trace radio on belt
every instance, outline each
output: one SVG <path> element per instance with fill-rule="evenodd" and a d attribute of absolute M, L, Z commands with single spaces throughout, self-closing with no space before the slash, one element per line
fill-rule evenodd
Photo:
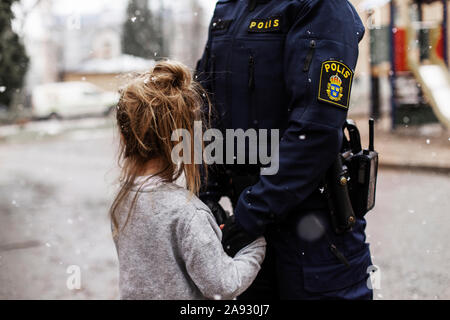
<path fill-rule="evenodd" d="M 349 185 L 349 192 L 354 212 L 357 217 L 364 217 L 366 213 L 374 207 L 375 203 L 376 188 L 378 165 L 378 154 L 374 148 L 374 120 L 369 118 L 369 144 L 368 149 L 362 150 L 359 131 L 355 124 L 352 120 L 347 120 L 346 127 L 349 133 L 349 138 L 347 146 L 348 150 L 344 150 L 344 164 L 348 167 L 350 178 Z"/>

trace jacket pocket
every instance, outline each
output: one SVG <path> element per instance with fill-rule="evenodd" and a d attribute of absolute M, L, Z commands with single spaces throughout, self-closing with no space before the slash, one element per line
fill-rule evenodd
<path fill-rule="evenodd" d="M 227 98 L 230 90 L 228 86 L 229 76 L 227 62 L 231 53 L 230 48 L 231 42 L 228 38 L 214 37 L 211 40 L 210 55 L 209 64 L 210 84 L 211 89 L 210 96 L 212 102 L 215 110 L 216 123 L 217 127 L 226 127 L 230 125 L 229 121 L 228 106 L 229 104 Z"/>
<path fill-rule="evenodd" d="M 265 39 L 258 39 L 252 38 L 250 41 L 247 37 L 245 41 L 240 39 L 237 45 L 242 45 L 247 49 L 248 69 L 248 76 L 247 93 L 251 103 L 251 117 L 252 122 L 251 127 L 262 129 L 282 129 L 285 124 L 288 117 L 287 110 L 287 98 L 285 94 L 283 62 L 283 55 L 284 39 L 281 35 L 275 38 Z M 236 67 L 235 73 L 239 72 Z"/>
<path fill-rule="evenodd" d="M 370 252 L 368 248 L 368 244 L 365 244 L 363 249 L 351 256 L 347 257 L 348 265 L 341 263 L 338 259 L 332 261 L 332 260 L 316 265 L 303 265 L 304 286 L 305 290 L 314 293 L 322 293 L 340 290 L 356 284 L 368 278 L 368 267 L 371 265 Z"/>

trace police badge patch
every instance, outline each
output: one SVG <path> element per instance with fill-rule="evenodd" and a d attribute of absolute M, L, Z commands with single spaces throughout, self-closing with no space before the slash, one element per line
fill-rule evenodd
<path fill-rule="evenodd" d="M 278 17 L 274 17 L 263 19 L 255 19 L 251 20 L 249 25 L 248 28 L 248 32 L 251 33 L 277 32 L 281 30 L 281 17 L 277 16 Z"/>
<path fill-rule="evenodd" d="M 350 94 L 354 72 L 347 66 L 341 62 L 331 60 L 323 62 L 321 68 L 318 97 L 318 100 L 332 104 L 343 108 L 348 109 L 350 100 Z"/>

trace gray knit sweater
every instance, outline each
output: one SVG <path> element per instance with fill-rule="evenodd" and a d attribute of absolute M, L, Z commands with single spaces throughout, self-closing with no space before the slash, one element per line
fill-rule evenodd
<path fill-rule="evenodd" d="M 120 283 L 119 281 L 121 299 L 233 299 L 247 289 L 257 275 L 265 254 L 265 239 L 260 238 L 240 251 L 234 258 L 227 256 L 221 245 L 221 231 L 207 206 L 183 188 L 172 183 L 165 183 L 152 178 L 144 183 L 139 195 L 135 210 L 132 214 L 125 228 L 115 239 L 119 261 Z M 124 223 L 128 204 L 125 205 L 118 221 Z M 142 177 L 136 184 L 142 184 Z"/>

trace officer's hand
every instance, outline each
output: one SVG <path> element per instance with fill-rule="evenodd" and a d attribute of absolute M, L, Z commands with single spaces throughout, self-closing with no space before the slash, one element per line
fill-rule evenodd
<path fill-rule="evenodd" d="M 221 205 L 217 202 L 212 200 L 206 200 L 205 203 L 209 208 L 214 216 L 218 225 L 220 226 L 224 224 L 225 222 L 229 217 L 230 216 L 228 212 L 223 209 Z"/>
<path fill-rule="evenodd" d="M 222 244 L 226 253 L 231 257 L 234 257 L 238 251 L 245 247 L 257 239 L 244 231 L 235 221 L 234 215 L 229 217 L 222 228 L 222 233 L 223 235 L 222 240 Z"/>

